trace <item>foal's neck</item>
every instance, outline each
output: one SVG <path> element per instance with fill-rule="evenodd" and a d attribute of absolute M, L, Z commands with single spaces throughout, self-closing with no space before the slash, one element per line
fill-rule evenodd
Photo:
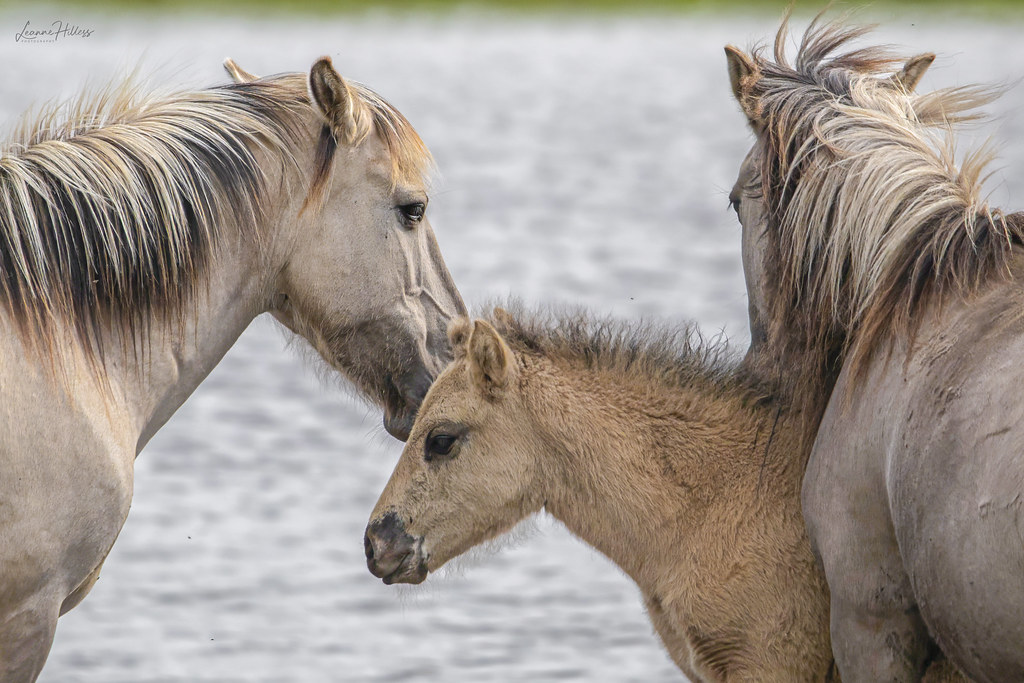
<path fill-rule="evenodd" d="M 680 549 L 693 546 L 693 538 L 716 505 L 743 511 L 760 507 L 759 499 L 787 497 L 798 505 L 800 471 L 794 462 L 793 434 L 785 417 L 775 408 L 707 387 L 667 388 L 641 378 L 602 377 L 599 371 L 563 368 L 547 386 L 537 386 L 535 405 L 537 421 L 552 450 L 547 474 L 546 509 L 574 533 L 612 559 L 645 590 L 678 569 Z"/>

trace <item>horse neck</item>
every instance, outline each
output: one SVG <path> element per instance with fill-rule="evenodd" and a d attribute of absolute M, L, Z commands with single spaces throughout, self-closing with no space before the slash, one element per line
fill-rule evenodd
<path fill-rule="evenodd" d="M 743 361 L 746 370 L 769 385 L 777 388 L 783 402 L 794 407 L 793 412 L 800 416 L 792 420 L 799 429 L 798 447 L 801 455 L 798 459 L 802 466 L 806 465 L 821 420 L 837 380 L 840 363 L 835 354 L 819 349 L 806 350 L 799 348 L 799 340 L 785 339 L 777 332 L 768 336 L 762 343 L 751 347 Z"/>
<path fill-rule="evenodd" d="M 264 205 L 270 208 L 255 227 L 242 228 L 230 223 L 218 226 L 216 252 L 203 281 L 197 288 L 196 301 L 184 305 L 184 320 L 151 320 L 144 344 L 135 345 L 142 351 L 131 351 L 117 363 L 116 381 L 139 430 L 138 451 L 162 427 L 212 370 L 256 316 L 269 310 L 275 291 L 277 275 L 282 269 L 291 237 L 290 230 L 280 227 L 294 225 L 302 194 L 290 192 L 289 187 L 301 186 L 305 180 L 282 176 L 291 173 L 277 158 L 259 159 L 265 168 L 281 170 L 268 172 Z M 276 191 L 282 196 L 270 196 Z"/>
<path fill-rule="evenodd" d="M 735 397 L 717 395 L 714 390 L 697 388 L 652 388 L 650 381 L 602 377 L 599 372 L 564 370 L 552 381 L 542 381 L 531 401 L 541 433 L 551 451 L 545 459 L 546 509 L 575 534 L 611 558 L 646 591 L 679 571 L 679 554 L 664 549 L 692 547 L 695 533 L 713 509 L 755 510 L 759 500 L 770 506 L 781 496 L 791 508 L 799 505 L 799 485 L 802 469 L 795 464 L 794 434 L 789 421 L 769 406 L 752 406 Z"/>
<path fill-rule="evenodd" d="M 270 281 L 255 244 L 249 237 L 239 236 L 223 247 L 211 266 L 205 283 L 199 286 L 195 303 L 185 304 L 183 320 L 152 320 L 146 336 L 113 365 L 107 363 L 108 374 L 120 388 L 120 393 L 139 431 L 137 453 L 197 388 L 256 316 L 265 310 L 270 299 Z"/>

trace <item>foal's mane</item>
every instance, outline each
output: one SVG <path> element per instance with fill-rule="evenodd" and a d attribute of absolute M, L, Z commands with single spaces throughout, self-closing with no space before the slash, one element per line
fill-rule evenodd
<path fill-rule="evenodd" d="M 797 348 L 782 350 L 810 358 L 816 375 L 834 378 L 848 355 L 856 372 L 862 372 L 871 353 L 894 334 L 912 336 L 922 309 L 947 297 L 968 295 L 990 280 L 1008 274 L 1010 257 L 1024 239 L 1024 215 L 991 210 L 980 194 L 982 172 L 991 155 L 983 148 L 968 155 L 960 166 L 955 162 L 953 125 L 977 117 L 976 108 L 994 99 L 995 91 L 975 86 L 944 89 L 917 96 L 885 77 L 904 61 L 884 47 L 850 48 L 850 43 L 868 33 L 871 27 L 850 27 L 839 21 L 824 24 L 818 16 L 805 31 L 792 66 L 784 54 L 789 32 L 785 21 L 777 34 L 772 58 L 761 47 L 752 53 L 757 73 L 748 86 L 762 131 L 759 135 L 762 193 L 768 212 L 766 263 L 770 281 L 767 293 L 775 340 L 796 337 Z"/>
<path fill-rule="evenodd" d="M 69 330 L 88 359 L 103 362 L 102 330 L 120 326 L 122 342 L 130 349 L 154 319 L 182 321 L 187 302 L 194 301 L 217 251 L 217 227 L 230 222 L 257 240 L 256 229 L 266 211 L 268 169 L 261 167 L 258 155 L 262 150 L 294 169 L 296 145 L 314 144 L 305 128 L 312 112 L 303 74 L 288 75 L 159 96 L 145 92 L 129 79 L 69 101 L 53 104 L 26 119 L 0 154 L 0 307 L 6 311 L 28 349 L 52 360 L 64 341 L 56 337 L 58 329 Z M 395 175 L 425 173 L 430 155 L 404 117 L 371 90 L 353 83 L 351 88 L 366 113 L 362 138 L 375 129 L 391 153 Z M 324 184 L 335 146 L 315 153 L 321 164 L 310 174 L 310 189 Z"/>
<path fill-rule="evenodd" d="M 723 336 L 705 338 L 694 324 L 674 326 L 597 317 L 580 308 L 556 309 L 551 307 L 530 311 L 515 301 L 504 308 L 496 309 L 487 317 L 515 353 L 533 355 L 587 369 L 600 371 L 671 390 L 693 389 L 722 398 L 732 397 L 746 402 L 757 403 L 768 399 L 773 393 L 763 380 L 749 373 L 731 353 Z"/>

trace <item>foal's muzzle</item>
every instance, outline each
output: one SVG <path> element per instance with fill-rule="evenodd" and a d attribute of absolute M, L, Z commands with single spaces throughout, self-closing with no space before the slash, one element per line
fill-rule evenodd
<path fill-rule="evenodd" d="M 368 526 L 364 538 L 364 547 L 369 571 L 375 576 L 382 579 L 385 584 L 402 583 L 418 584 L 424 580 L 428 573 L 425 560 L 420 551 L 422 539 L 417 539 L 406 533 L 404 524 L 394 512 L 388 512 L 382 517 L 372 521 Z"/>

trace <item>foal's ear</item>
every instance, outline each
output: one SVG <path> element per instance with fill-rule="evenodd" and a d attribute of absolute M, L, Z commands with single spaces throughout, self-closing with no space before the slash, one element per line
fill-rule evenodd
<path fill-rule="evenodd" d="M 222 64 L 225 70 L 235 83 L 246 83 L 257 80 L 257 76 L 243 69 L 231 58 L 226 58 Z"/>
<path fill-rule="evenodd" d="M 757 67 L 750 57 L 740 50 L 728 44 L 725 48 L 730 84 L 734 95 L 748 119 L 752 122 L 757 121 L 757 109 L 756 102 L 750 91 L 759 74 Z"/>
<path fill-rule="evenodd" d="M 455 359 L 460 359 L 466 356 L 470 337 L 472 330 L 472 325 L 468 317 L 461 317 L 453 320 L 450 324 L 448 330 L 448 339 Z"/>
<path fill-rule="evenodd" d="M 310 96 L 338 139 L 347 143 L 353 142 L 356 137 L 355 99 L 350 87 L 334 68 L 330 57 L 324 56 L 315 62 L 311 68 L 308 81 Z"/>
<path fill-rule="evenodd" d="M 488 398 L 498 398 L 508 385 L 513 369 L 513 355 L 507 344 L 490 324 L 483 320 L 475 320 L 468 345 L 469 368 L 472 380 Z"/>
<path fill-rule="evenodd" d="M 892 75 L 889 79 L 890 84 L 900 88 L 907 93 L 913 92 L 924 74 L 936 58 L 935 54 L 929 53 L 924 53 L 911 58 L 907 61 L 901 69 Z"/>

